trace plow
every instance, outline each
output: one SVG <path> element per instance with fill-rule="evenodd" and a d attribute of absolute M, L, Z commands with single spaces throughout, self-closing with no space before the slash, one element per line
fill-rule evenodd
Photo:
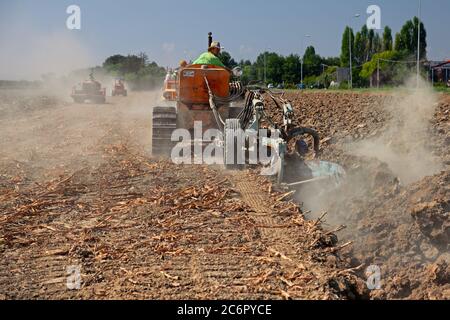
<path fill-rule="evenodd" d="M 163 96 L 163 101 L 160 105 L 153 107 L 152 118 L 152 155 L 177 157 L 181 155 L 173 153 L 179 141 L 175 132 L 180 129 L 189 132 L 191 137 L 198 123 L 202 132 L 201 138 L 195 133 L 195 139 L 181 142 L 189 146 L 183 149 L 183 157 L 191 157 L 198 146 L 203 150 L 212 145 L 214 150 L 213 157 L 228 170 L 238 170 L 251 166 L 262 166 L 261 174 L 274 177 L 279 184 L 287 184 L 291 186 L 297 186 L 313 182 L 334 180 L 337 184 L 346 173 L 339 165 L 319 160 L 320 152 L 320 136 L 315 129 L 294 124 L 294 108 L 289 100 L 285 99 L 283 92 L 276 92 L 260 84 L 251 84 L 244 86 L 239 79 L 243 73 L 238 66 L 232 70 L 212 65 L 191 64 L 179 68 L 176 72 L 176 80 L 166 78 Z M 269 99 L 282 114 L 282 122 L 276 122 L 266 111 L 266 105 Z M 311 148 L 306 140 L 312 145 L 313 159 L 306 160 Z M 209 32 L 209 46 L 212 41 L 212 36 Z"/>

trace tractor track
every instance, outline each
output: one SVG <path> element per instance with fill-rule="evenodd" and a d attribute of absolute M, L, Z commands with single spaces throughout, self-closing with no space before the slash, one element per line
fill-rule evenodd
<path fill-rule="evenodd" d="M 243 200 L 255 211 L 249 215 L 254 219 L 257 224 L 262 236 L 262 240 L 265 242 L 267 251 L 276 257 L 281 269 L 280 274 L 285 275 L 290 274 L 294 274 L 299 271 L 308 270 L 314 270 L 310 273 L 319 280 L 327 277 L 319 269 L 315 270 L 311 267 L 309 259 L 305 259 L 305 250 L 309 249 L 302 245 L 297 233 L 301 231 L 277 217 L 276 211 L 270 209 L 273 205 L 273 199 L 270 198 L 267 193 L 261 192 L 261 187 L 255 180 L 255 178 L 250 177 L 238 172 L 233 175 L 232 180 L 241 194 Z M 284 277 L 280 276 L 280 280 L 284 281 Z"/>

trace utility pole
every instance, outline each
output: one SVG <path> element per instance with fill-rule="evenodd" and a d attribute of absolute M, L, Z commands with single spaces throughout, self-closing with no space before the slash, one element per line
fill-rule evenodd
<path fill-rule="evenodd" d="M 323 82 L 324 88 L 326 87 L 325 76 L 325 64 L 322 64 L 322 72 Z"/>
<path fill-rule="evenodd" d="M 417 50 L 417 88 L 419 87 L 420 71 L 420 44 L 421 20 L 421 0 L 419 0 L 418 17 L 418 31 Z"/>
<path fill-rule="evenodd" d="M 266 72 L 266 56 L 267 50 L 265 50 L 264 55 L 264 85 L 267 85 Z"/>
<path fill-rule="evenodd" d="M 380 87 L 380 59 L 377 59 L 377 89 L 381 88 Z"/>
<path fill-rule="evenodd" d="M 271 48 L 266 48 L 264 52 L 264 84 L 267 85 L 267 59 L 266 61 L 267 50 L 271 50 Z"/>
<path fill-rule="evenodd" d="M 351 90 L 353 86 L 352 71 L 352 29 L 350 25 L 349 30 L 349 54 L 350 52 L 349 69 L 350 72 L 349 77 L 349 87 Z M 352 17 L 355 18 L 359 18 L 360 16 L 360 14 L 356 14 Z"/>
<path fill-rule="evenodd" d="M 431 75 L 431 82 L 433 88 L 434 86 L 434 69 L 431 65 L 431 61 L 430 63 Z"/>
<path fill-rule="evenodd" d="M 352 36 L 351 34 L 351 30 L 350 26 L 348 30 L 349 44 L 349 89 L 352 89 L 352 51 L 351 40 Z"/>

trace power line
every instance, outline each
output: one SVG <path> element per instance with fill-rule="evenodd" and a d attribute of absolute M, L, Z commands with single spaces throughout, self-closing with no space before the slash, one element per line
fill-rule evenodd
<path fill-rule="evenodd" d="M 378 60 L 381 61 L 391 62 L 398 63 L 406 63 L 404 64 L 411 63 L 416 63 L 416 61 L 407 61 L 401 60 L 403 61 L 397 60 L 392 60 L 379 58 Z"/>

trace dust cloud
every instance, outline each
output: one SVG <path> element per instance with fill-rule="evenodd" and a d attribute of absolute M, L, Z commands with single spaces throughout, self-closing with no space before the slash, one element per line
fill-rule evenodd
<path fill-rule="evenodd" d="M 0 42 L 2 46 L 0 53 L 0 80 L 19 81 L 40 81 L 40 85 L 46 91 L 41 93 L 70 102 L 69 97 L 72 87 L 88 77 L 88 71 L 73 73 L 77 70 L 83 70 L 96 64 L 94 56 L 84 39 L 82 33 L 68 30 L 63 22 L 59 25 L 49 26 L 50 30 L 44 30 L 37 25 L 31 14 L 11 4 L 7 11 L 8 19 L 0 21 Z M 27 92 L 34 96 L 36 90 Z M 28 94 L 22 91 L 19 96 L 24 96 Z"/>
<path fill-rule="evenodd" d="M 2 43 L 2 48 L 0 51 L 0 79 L 5 80 L 41 80 L 42 75 L 46 75 L 51 74 L 56 77 L 61 77 L 69 73 L 74 70 L 85 68 L 89 66 L 95 65 L 95 60 L 87 45 L 83 41 L 80 35 L 65 29 L 45 33 L 37 31 L 35 27 L 24 19 L 18 20 L 12 25 L 3 30 L 0 30 L 0 43 Z"/>
<path fill-rule="evenodd" d="M 128 147 L 138 149 L 143 154 L 151 154 L 151 109 L 157 103 L 161 95 L 159 91 L 151 92 L 131 92 L 128 97 L 113 97 L 107 96 L 107 104 L 77 104 L 60 99 L 57 95 L 49 95 L 47 91 L 11 90 L 0 90 L 0 111 L 7 109 L 7 113 L 0 113 L 0 161 L 2 169 L 16 167 L 21 170 L 26 167 L 37 178 L 50 170 L 54 172 L 71 172 L 88 167 L 96 167 L 105 161 L 104 156 L 106 149 L 113 145 L 124 145 Z"/>
<path fill-rule="evenodd" d="M 13 10 L 7 28 L 0 29 L 0 41 L 3 45 L 0 51 L 0 80 L 42 80 L 42 86 L 38 89 L 0 88 L 0 161 L 3 168 L 19 168 L 19 171 L 26 167 L 35 172 L 44 172 L 49 169 L 74 170 L 87 166 L 94 166 L 103 162 L 103 150 L 107 145 L 124 143 L 138 146 L 149 153 L 151 144 L 151 107 L 158 103 L 161 92 L 130 92 L 128 97 L 111 97 L 113 77 L 100 72 L 93 74 L 106 90 L 106 104 L 75 104 L 70 97 L 72 87 L 88 78 L 90 67 L 96 65 L 96 61 L 80 33 L 67 30 L 64 25 L 54 31 L 44 31 L 36 28 L 27 16 Z"/>
<path fill-rule="evenodd" d="M 443 166 L 442 160 L 433 155 L 430 145 L 433 138 L 429 128 L 437 105 L 438 97 L 424 81 L 420 81 L 420 86 L 416 88 L 416 77 L 412 78 L 401 88 L 396 90 L 383 106 L 382 111 L 390 116 L 379 134 L 359 141 L 347 142 L 341 141 L 337 146 L 346 157 L 351 156 L 346 160 L 347 174 L 338 187 L 329 183 L 310 184 L 297 191 L 297 199 L 303 203 L 305 209 L 311 211 L 308 218 L 316 218 L 324 211 L 328 211 L 327 223 L 334 225 L 344 224 L 348 226 L 348 232 L 352 233 L 352 226 L 356 226 L 362 215 L 370 213 L 365 211 L 371 207 L 378 192 L 388 193 L 418 181 L 425 177 L 439 173 Z"/>
<path fill-rule="evenodd" d="M 433 138 L 429 132 L 430 121 L 432 120 L 437 103 L 437 96 L 426 82 L 421 80 L 417 89 L 415 76 L 409 80 L 401 93 L 395 94 L 393 100 L 384 106 L 384 110 L 392 116 L 381 135 L 377 137 L 349 144 L 345 148 L 347 152 L 354 155 L 375 158 L 388 165 L 389 169 L 398 177 L 403 184 L 408 184 L 416 182 L 427 176 L 440 172 L 442 165 L 441 161 L 433 156 L 429 146 Z"/>

